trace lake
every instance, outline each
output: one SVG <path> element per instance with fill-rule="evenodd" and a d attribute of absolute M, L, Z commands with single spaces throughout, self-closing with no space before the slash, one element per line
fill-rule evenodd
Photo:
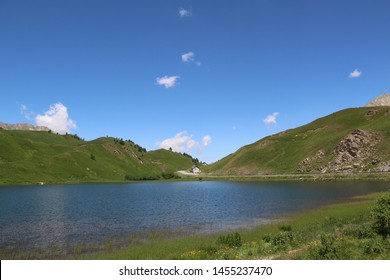
<path fill-rule="evenodd" d="M 80 242 L 97 242 L 113 237 L 157 230 L 185 231 L 189 234 L 214 232 L 245 227 L 251 227 L 277 219 L 283 218 L 286 214 L 344 201 L 352 197 L 390 189 L 389 183 L 373 182 L 276 182 L 268 183 L 262 182 L 181 181 L 177 182 L 150 182 L 118 184 L 47 185 L 43 186 L 0 186 L 0 249 L 10 249 L 17 247 L 63 246 Z"/>

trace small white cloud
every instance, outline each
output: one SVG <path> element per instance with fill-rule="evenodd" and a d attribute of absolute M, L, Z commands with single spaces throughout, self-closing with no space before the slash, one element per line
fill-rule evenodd
<path fill-rule="evenodd" d="M 192 15 L 192 12 L 189 10 L 182 8 L 180 8 L 178 14 L 179 12 L 180 17 L 188 17 Z"/>
<path fill-rule="evenodd" d="M 39 126 L 45 126 L 54 131 L 60 134 L 64 134 L 69 132 L 73 129 L 77 128 L 76 122 L 69 118 L 67 107 L 61 103 L 57 103 L 50 106 L 49 110 L 42 115 L 37 115 L 35 118 L 36 124 Z"/>
<path fill-rule="evenodd" d="M 359 78 L 362 74 L 362 72 L 357 69 L 354 70 L 354 71 L 349 74 L 349 78 Z"/>
<path fill-rule="evenodd" d="M 27 106 L 23 104 L 20 107 L 20 112 L 27 120 L 31 120 L 32 118 L 33 112 L 29 110 Z"/>
<path fill-rule="evenodd" d="M 195 53 L 193 52 L 190 52 L 186 53 L 182 55 L 181 56 L 181 60 L 186 63 L 194 63 L 198 66 L 201 66 L 201 62 L 199 61 L 195 61 Z"/>
<path fill-rule="evenodd" d="M 195 56 L 194 52 L 189 52 L 187 53 L 186 53 L 182 55 L 181 56 L 182 61 L 185 62 L 189 62 L 194 60 L 194 54 Z"/>
<path fill-rule="evenodd" d="M 207 135 L 203 137 L 203 146 L 207 147 L 208 146 L 210 145 L 212 141 L 212 137 L 208 135 Z"/>
<path fill-rule="evenodd" d="M 169 88 L 173 87 L 177 85 L 177 82 L 180 77 L 181 76 L 163 76 L 165 77 L 160 77 L 156 78 L 156 83 L 157 85 L 161 85 L 165 87 L 165 88 Z"/>
<path fill-rule="evenodd" d="M 275 125 L 277 124 L 277 116 L 280 114 L 277 112 L 276 112 L 272 113 L 273 114 L 267 116 L 263 121 L 263 122 L 266 126 Z"/>

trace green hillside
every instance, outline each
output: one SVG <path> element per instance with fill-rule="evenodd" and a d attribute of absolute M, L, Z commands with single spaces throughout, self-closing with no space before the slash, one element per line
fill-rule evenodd
<path fill-rule="evenodd" d="M 36 183 L 41 182 L 47 183 L 54 182 L 93 182 L 156 179 L 161 178 L 178 170 L 188 169 L 193 165 L 192 158 L 181 154 L 163 150 L 148 152 L 133 142 L 109 137 L 101 138 L 91 141 L 85 141 L 74 135 L 59 135 L 47 132 L 29 131 L 14 131 L 0 130 L 0 184 Z"/>
<path fill-rule="evenodd" d="M 306 125 L 264 138 L 259 141 L 241 148 L 236 152 L 205 168 L 204 171 L 216 175 L 249 175 L 272 174 L 303 173 L 359 172 L 364 171 L 390 171 L 390 107 L 370 107 L 347 109 L 316 120 Z"/>

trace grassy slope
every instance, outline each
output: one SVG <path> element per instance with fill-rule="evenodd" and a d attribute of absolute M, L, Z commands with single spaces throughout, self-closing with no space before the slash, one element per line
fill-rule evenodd
<path fill-rule="evenodd" d="M 187 170 L 193 166 L 192 160 L 189 160 L 189 157 L 181 154 L 172 152 L 164 149 L 153 151 L 148 152 L 145 156 L 145 158 L 155 165 L 159 167 L 162 171 L 167 173 L 174 172 L 180 170 Z"/>
<path fill-rule="evenodd" d="M 333 156 L 332 152 L 339 142 L 350 133 L 356 129 L 361 129 L 369 131 L 379 131 L 383 139 L 378 147 L 380 157 L 384 157 L 390 160 L 390 145 L 388 145 L 390 138 L 390 107 L 380 107 L 374 108 L 356 108 L 343 110 L 322 118 L 316 120 L 306 125 L 264 138 L 257 142 L 243 147 L 234 153 L 207 167 L 205 171 L 212 174 L 231 175 L 243 175 L 265 173 L 276 174 L 295 173 L 299 163 L 309 156 L 315 155 L 317 151 L 322 150 L 327 154 L 325 160 L 331 160 Z M 366 116 L 367 112 L 374 109 L 378 111 L 376 115 Z"/>
<path fill-rule="evenodd" d="M 10 131 L 0 130 L 0 184 L 7 184 L 48 182 L 82 182 L 105 181 L 123 181 L 125 176 L 132 178 L 158 177 L 163 172 L 170 172 L 191 167 L 192 163 L 191 159 L 180 154 L 167 151 L 141 152 L 131 142 L 126 142 L 122 145 L 111 137 L 101 138 L 91 141 L 84 141 L 76 138 L 71 135 L 58 135 L 46 132 L 22 131 Z"/>

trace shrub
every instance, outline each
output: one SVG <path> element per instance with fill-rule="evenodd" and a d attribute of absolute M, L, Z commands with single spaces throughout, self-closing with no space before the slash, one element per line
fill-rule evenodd
<path fill-rule="evenodd" d="M 165 179 L 175 179 L 179 178 L 178 176 L 173 173 L 164 173 L 164 171 L 161 175 L 162 178 Z"/>
<path fill-rule="evenodd" d="M 282 231 L 292 231 L 292 226 L 290 225 L 282 225 L 278 228 Z"/>
<path fill-rule="evenodd" d="M 242 240 L 240 234 L 236 232 L 236 233 L 229 234 L 225 235 L 220 235 L 217 240 L 217 244 L 228 245 L 226 246 L 233 247 L 241 247 L 242 245 Z"/>
<path fill-rule="evenodd" d="M 263 237 L 263 239 L 265 242 L 270 243 L 274 246 L 283 246 L 289 244 L 293 241 L 294 237 L 292 232 L 290 231 L 281 231 L 277 233 L 272 235 L 267 235 Z"/>
<path fill-rule="evenodd" d="M 354 237 L 358 239 L 368 239 L 373 238 L 377 235 L 376 234 L 372 228 L 371 226 L 363 225 L 358 225 L 360 226 L 355 226 L 348 228 L 344 230 L 344 234 Z"/>
<path fill-rule="evenodd" d="M 387 250 L 386 245 L 383 241 L 376 239 L 370 239 L 364 246 L 364 253 L 367 254 L 371 255 L 372 254 L 380 254 Z"/>
<path fill-rule="evenodd" d="M 328 260 L 337 259 L 339 258 L 338 253 L 338 247 L 336 243 L 336 239 L 333 235 L 329 234 L 322 234 L 320 237 L 320 245 L 316 247 L 311 250 L 311 257 L 314 259 L 319 259 Z"/>
<path fill-rule="evenodd" d="M 380 196 L 375 205 L 372 209 L 371 211 L 371 215 L 374 219 L 374 222 L 373 227 L 376 232 L 381 235 L 385 239 L 390 233 L 390 194 L 389 192 L 385 194 L 381 196 Z"/>
<path fill-rule="evenodd" d="M 140 181 L 155 180 L 159 180 L 160 178 L 159 176 L 155 175 L 143 175 L 138 176 L 126 175 L 124 176 L 124 180 L 129 181 Z"/>

